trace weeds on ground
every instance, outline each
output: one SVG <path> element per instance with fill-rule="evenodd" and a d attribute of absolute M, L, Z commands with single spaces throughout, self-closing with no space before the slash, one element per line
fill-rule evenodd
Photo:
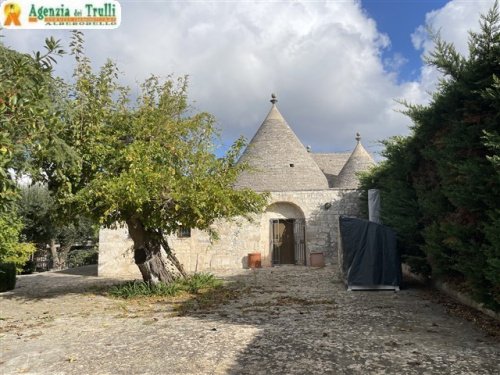
<path fill-rule="evenodd" d="M 175 309 L 179 316 L 183 316 L 193 314 L 202 314 L 218 306 L 226 304 L 230 301 L 238 298 L 242 295 L 242 290 L 229 287 L 224 287 L 220 286 L 195 295 L 193 298 L 186 300 L 182 303 L 177 305 Z"/>
<path fill-rule="evenodd" d="M 132 311 L 135 313 L 139 312 L 149 311 L 160 303 L 162 311 L 165 310 L 165 303 L 171 306 L 170 308 L 174 315 L 182 316 L 190 314 L 197 314 L 204 313 L 237 298 L 241 295 L 241 291 L 237 285 L 223 285 L 223 281 L 208 273 L 199 273 L 191 276 L 186 279 L 180 279 L 168 284 L 161 283 L 157 284 L 152 284 L 141 281 L 129 282 L 111 287 L 108 291 L 108 294 L 116 298 L 124 299 L 140 304 L 140 308 L 134 307 L 131 311 L 129 301 L 125 305 L 121 306 L 127 314 Z M 137 317 L 136 313 L 135 315 L 126 317 Z"/>
<path fill-rule="evenodd" d="M 205 273 L 197 273 L 185 279 L 179 279 L 169 284 L 161 283 L 155 284 L 139 281 L 128 282 L 123 284 L 114 286 L 109 289 L 109 294 L 115 297 L 127 299 L 131 298 L 150 297 L 174 297 L 184 293 L 197 294 L 204 290 L 209 290 L 222 286 L 222 281 L 211 274 Z"/>

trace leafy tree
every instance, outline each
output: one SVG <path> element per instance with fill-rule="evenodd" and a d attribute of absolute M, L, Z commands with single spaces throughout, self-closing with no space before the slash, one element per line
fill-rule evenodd
<path fill-rule="evenodd" d="M 0 261 L 14 261 L 19 269 L 34 250 L 34 245 L 18 242 L 22 227 L 22 223 L 16 212 L 16 200 L 20 197 L 15 179 L 24 173 L 31 172 L 29 160 L 32 151 L 43 147 L 50 124 L 57 116 L 56 112 L 52 110 L 50 96 L 52 79 L 50 74 L 52 65 L 55 61 L 54 57 L 63 54 L 58 42 L 50 38 L 46 40 L 46 54 L 36 53 L 34 57 L 16 52 L 6 47 L 0 42 Z"/>
<path fill-rule="evenodd" d="M 249 190 L 234 190 L 232 186 L 243 167 L 236 163 L 244 142 L 239 139 L 222 159 L 214 155 L 214 140 L 217 136 L 214 117 L 206 113 L 194 113 L 187 103 L 187 81 L 184 77 L 176 80 L 170 77 L 163 81 L 153 76 L 142 84 L 140 94 L 134 106 L 128 105 L 127 89 L 117 84 L 118 69 L 110 60 L 96 74 L 92 71 L 90 62 L 83 52 L 83 35 L 75 31 L 71 46 L 76 62 L 73 85 L 60 85 L 56 105 L 64 115 L 56 126 L 52 127 L 51 146 L 38 152 L 34 161 L 44 171 L 42 175 L 67 216 L 83 210 L 106 226 L 126 223 L 134 243 L 135 260 L 146 282 L 169 282 L 176 278 L 186 276 L 185 271 L 167 242 L 166 237 L 181 227 L 197 228 L 210 231 L 214 220 L 258 212 L 264 207 L 266 197 Z"/>
<path fill-rule="evenodd" d="M 44 249 L 49 248 L 51 253 L 53 269 L 62 269 L 67 267 L 67 262 L 68 254 L 73 245 L 95 238 L 95 228 L 91 220 L 83 216 L 79 215 L 70 218 L 70 220 L 61 220 L 59 212 L 60 207 L 50 193 L 46 186 L 36 184 L 31 186 L 21 188 L 21 198 L 18 203 L 19 207 L 19 213 L 24 224 L 22 234 L 25 240 L 36 244 L 39 249 Z"/>
<path fill-rule="evenodd" d="M 423 228 L 421 224 L 421 214 L 416 192 L 412 183 L 412 172 L 417 165 L 418 157 L 418 150 L 412 137 L 405 137 L 397 136 L 381 142 L 385 148 L 381 155 L 385 157 L 385 161 L 360 176 L 361 188 L 364 193 L 364 198 L 367 202 L 367 190 L 376 187 L 380 189 L 382 206 L 381 219 L 384 224 L 397 229 L 398 245 L 402 254 L 402 260 L 411 267 L 413 271 L 429 277 L 431 271 L 424 252 L 419 248 L 423 241 L 421 232 Z"/>
<path fill-rule="evenodd" d="M 485 242 L 484 249 L 487 265 L 485 271 L 485 278 L 491 283 L 492 287 L 491 294 L 500 305 L 500 207 L 498 204 L 496 207 L 492 207 L 485 213 L 488 219 L 484 225 Z M 500 133 L 498 132 L 486 133 L 484 138 L 485 144 L 489 151 L 487 158 L 493 165 L 495 172 L 491 177 L 496 180 L 496 185 L 500 187 Z M 498 106 L 498 110 L 500 113 L 500 89 L 499 80 L 496 78 L 496 102 Z"/>
<path fill-rule="evenodd" d="M 500 125 L 500 16 L 497 1 L 490 11 L 480 19 L 481 31 L 477 33 L 470 33 L 468 57 L 461 56 L 452 45 L 437 38 L 435 51 L 428 57 L 428 63 L 438 68 L 445 75 L 428 106 L 408 106 L 406 112 L 414 122 L 412 135 L 407 139 L 387 144 L 387 161 L 364 180 L 365 187 L 371 180 L 386 194 L 383 208 L 389 215 L 403 209 L 402 204 L 409 206 L 406 221 L 396 215 L 389 219 L 405 241 L 407 248 L 420 249 L 425 255 L 434 277 L 453 279 L 469 289 L 477 299 L 494 308 L 500 308 L 500 236 L 500 180 L 499 175 Z M 410 233 L 415 229 L 420 234 L 415 236 Z M 402 149 L 394 152 L 396 146 Z"/>
<path fill-rule="evenodd" d="M 43 147 L 52 122 L 57 121 L 57 112 L 53 110 L 51 103 L 51 88 L 53 80 L 51 76 L 52 65 L 55 61 L 54 56 L 58 56 L 63 54 L 58 41 L 48 37 L 45 44 L 46 54 L 37 52 L 34 57 L 14 51 L 6 47 L 0 42 L 0 184 L 0 207 L 7 210 L 7 206 L 15 201 L 18 197 L 18 192 L 14 178 L 26 172 L 31 172 L 29 160 L 32 151 Z"/>
<path fill-rule="evenodd" d="M 0 214 L 0 263 L 15 263 L 17 271 L 20 272 L 22 268 L 31 255 L 35 250 L 35 246 L 31 243 L 18 242 L 21 234 L 22 224 L 21 218 L 13 214 L 8 215 L 4 214 Z"/>
<path fill-rule="evenodd" d="M 51 196 L 47 188 L 41 185 L 36 184 L 31 186 L 22 186 L 18 203 L 18 210 L 24 224 L 23 231 L 23 235 L 28 241 L 39 244 L 43 247 L 49 243 L 51 239 L 56 236 L 54 229 L 52 210 L 55 204 L 55 200 Z"/>

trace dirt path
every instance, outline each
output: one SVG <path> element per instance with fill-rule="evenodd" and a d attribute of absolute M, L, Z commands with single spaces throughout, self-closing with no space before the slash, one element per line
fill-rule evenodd
<path fill-rule="evenodd" d="M 239 298 L 210 310 L 192 312 L 185 316 L 175 316 L 173 305 L 161 300 L 129 303 L 105 297 L 95 289 L 117 281 L 73 274 L 47 273 L 20 277 L 17 288 L 12 292 L 0 294 L 0 374 L 30 373 L 37 374 L 459 374 L 499 374 L 500 341 L 461 318 L 449 316 L 444 307 L 425 298 L 425 291 L 410 288 L 399 292 L 346 292 L 332 267 L 317 269 L 291 266 L 224 274 L 225 279 L 241 292 Z M 92 268 L 87 268 L 86 275 L 92 275 Z M 194 301 L 182 301 L 192 307 Z"/>

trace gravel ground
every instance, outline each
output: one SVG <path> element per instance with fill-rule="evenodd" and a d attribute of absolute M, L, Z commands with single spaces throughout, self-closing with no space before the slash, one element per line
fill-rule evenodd
<path fill-rule="evenodd" d="M 94 277 L 95 268 L 89 267 L 70 272 L 53 272 L 19 277 L 15 291 L 0 294 L 0 374 L 315 374 L 500 374 L 500 340 L 498 334 L 498 323 L 477 315 L 473 320 L 487 322 L 487 331 L 461 317 L 447 313 L 446 304 L 436 302 L 435 295 L 427 290 L 411 286 L 397 293 L 390 291 L 363 291 L 347 292 L 332 266 L 319 269 L 294 266 L 284 266 L 273 268 L 222 273 L 234 298 L 211 308 L 196 309 L 197 300 L 187 298 L 174 300 L 154 299 L 127 301 L 109 298 L 103 292 L 107 286 L 118 281 Z M 179 308 L 188 312 L 179 317 Z"/>

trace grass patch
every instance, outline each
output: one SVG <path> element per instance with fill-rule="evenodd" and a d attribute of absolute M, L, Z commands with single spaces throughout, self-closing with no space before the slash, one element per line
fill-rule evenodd
<path fill-rule="evenodd" d="M 197 273 L 185 279 L 179 279 L 169 284 L 162 283 L 154 284 L 141 281 L 134 281 L 111 287 L 108 293 L 112 296 L 124 299 L 146 297 L 172 297 L 177 296 L 183 293 L 197 294 L 204 290 L 209 290 L 222 286 L 222 280 L 218 279 L 213 275 L 208 273 Z"/>
<path fill-rule="evenodd" d="M 120 317 L 134 318 L 144 313 L 150 313 L 159 307 L 162 313 L 169 312 L 176 316 L 183 316 L 193 314 L 203 314 L 229 302 L 240 297 L 242 292 L 240 284 L 223 285 L 223 281 L 208 273 L 199 273 L 191 276 L 186 279 L 181 279 L 169 284 L 152 284 L 141 281 L 135 281 L 113 286 L 108 290 L 107 294 L 114 297 L 127 300 L 121 307 L 124 311 Z"/>

